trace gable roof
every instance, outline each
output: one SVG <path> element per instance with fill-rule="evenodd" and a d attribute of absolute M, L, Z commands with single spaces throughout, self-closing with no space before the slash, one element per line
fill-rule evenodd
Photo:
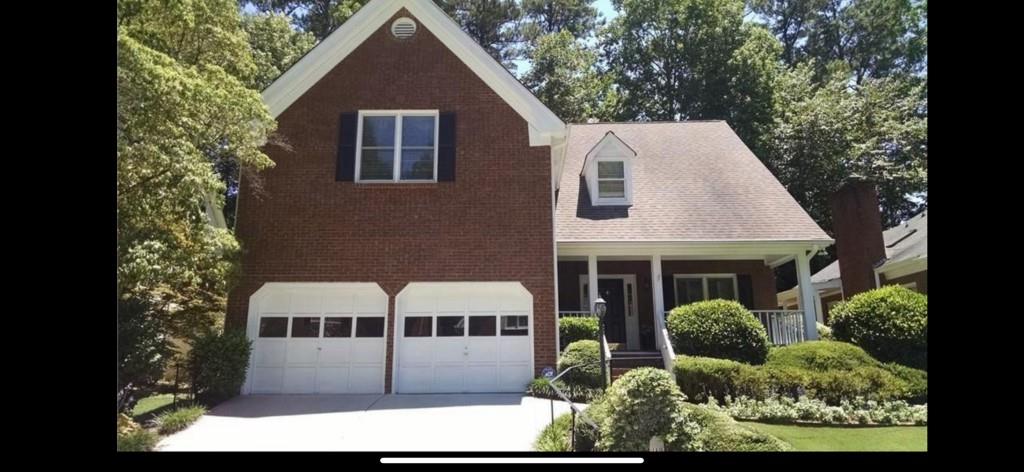
<path fill-rule="evenodd" d="M 548 145 L 564 136 L 565 124 L 510 73 L 469 36 L 432 1 L 416 0 L 371 0 L 266 88 L 262 95 L 273 117 L 277 117 L 399 11 L 404 7 L 423 26 L 435 36 L 530 124 L 530 145 Z"/>
<path fill-rule="evenodd" d="M 828 244 L 833 242 L 723 120 L 673 122 L 573 124 L 569 126 L 564 167 L 561 174 L 556 211 L 556 240 L 561 241 L 795 241 Z M 626 143 L 638 154 L 633 167 L 633 204 L 629 206 L 591 206 L 586 184 L 580 175 L 586 155 L 609 131 Z"/>
<path fill-rule="evenodd" d="M 888 266 L 916 259 L 927 259 L 927 209 L 901 224 L 883 231 L 883 239 L 885 246 L 886 260 L 877 268 L 883 273 Z M 811 281 L 815 284 L 823 283 L 841 278 L 838 259 L 811 276 Z"/>

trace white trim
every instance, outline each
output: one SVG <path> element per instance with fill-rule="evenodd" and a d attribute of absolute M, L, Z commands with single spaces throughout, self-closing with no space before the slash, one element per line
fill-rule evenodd
<path fill-rule="evenodd" d="M 559 256 L 647 256 L 660 255 L 667 259 L 678 256 L 711 256 L 715 258 L 733 256 L 747 256 L 751 259 L 762 259 L 768 256 L 790 254 L 811 250 L 822 245 L 822 241 L 782 240 L 766 240 L 762 241 L 740 240 L 710 240 L 623 241 L 557 241 Z"/>
<path fill-rule="evenodd" d="M 635 274 L 598 274 L 598 280 L 603 279 L 614 279 L 621 280 L 623 285 L 623 298 L 624 317 L 626 332 L 626 341 L 627 349 L 632 350 L 639 350 L 642 345 L 639 333 L 639 325 L 638 292 L 637 283 Z M 579 274 L 579 281 L 580 307 L 587 306 L 590 299 L 584 299 L 584 285 L 589 286 L 589 274 Z M 632 290 L 627 292 L 627 284 L 631 284 Z M 628 303 L 631 298 L 632 304 Z M 632 316 L 628 315 L 632 312 Z"/>
<path fill-rule="evenodd" d="M 889 279 L 900 278 L 908 275 L 927 270 L 927 256 L 922 256 L 916 258 L 885 264 L 875 270 L 876 274 L 879 273 Z"/>
<path fill-rule="evenodd" d="M 609 131 L 604 136 L 586 155 L 582 173 L 585 177 L 589 188 L 591 203 L 594 206 L 631 205 L 633 200 L 632 169 L 636 153 L 613 132 Z M 609 181 L 623 181 L 623 197 L 600 197 L 599 183 L 603 180 Z M 600 178 L 598 169 L 601 162 L 621 162 L 623 166 L 623 178 Z"/>
<path fill-rule="evenodd" d="M 361 8 L 351 17 L 265 89 L 262 94 L 272 116 L 276 118 L 373 34 L 403 7 L 414 20 L 427 29 L 526 121 L 530 131 L 530 146 L 550 146 L 552 139 L 565 136 L 565 124 L 510 73 L 469 36 L 433 2 L 420 0 L 374 0 Z"/>
<path fill-rule="evenodd" d="M 682 278 L 697 279 L 702 279 L 703 300 L 709 300 L 708 278 L 731 278 L 733 281 L 734 297 L 735 302 L 739 300 L 738 281 L 738 277 L 736 273 L 705 273 L 701 274 L 679 273 L 673 273 L 673 287 L 674 299 L 679 306 L 678 285 L 677 280 Z"/>
<path fill-rule="evenodd" d="M 439 154 L 439 110 L 362 110 L 358 111 L 355 165 L 355 173 L 354 182 L 359 183 L 436 183 Z M 360 175 L 361 168 L 363 127 L 364 118 L 370 116 L 394 117 L 395 121 L 393 148 L 393 161 L 392 178 L 388 180 L 383 179 L 363 180 Z M 402 133 L 403 118 L 408 117 L 434 117 L 433 174 L 432 179 L 401 179 L 401 163 L 403 154 Z"/>

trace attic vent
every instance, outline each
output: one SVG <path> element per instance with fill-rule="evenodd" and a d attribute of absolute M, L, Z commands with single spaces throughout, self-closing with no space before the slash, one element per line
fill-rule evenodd
<path fill-rule="evenodd" d="M 399 39 L 407 39 L 411 37 L 415 34 L 417 27 L 416 22 L 407 17 L 403 17 L 394 21 L 391 26 L 391 31 L 394 36 Z"/>

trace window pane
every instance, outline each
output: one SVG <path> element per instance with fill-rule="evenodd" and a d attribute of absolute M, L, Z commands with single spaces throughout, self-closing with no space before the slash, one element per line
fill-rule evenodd
<path fill-rule="evenodd" d="M 393 116 L 365 116 L 363 120 L 362 147 L 376 147 L 378 146 L 391 147 L 395 146 L 395 124 L 396 118 Z"/>
<path fill-rule="evenodd" d="M 469 336 L 496 336 L 496 316 L 469 316 Z"/>
<path fill-rule="evenodd" d="M 598 178 L 617 178 L 619 179 L 624 178 L 624 163 L 621 161 L 607 161 L 603 162 L 598 162 Z"/>
<path fill-rule="evenodd" d="M 455 337 L 464 335 L 465 319 L 463 316 L 439 316 L 437 319 L 437 335 L 440 337 Z"/>
<path fill-rule="evenodd" d="M 434 177 L 434 149 L 407 149 L 403 148 L 401 164 L 401 180 L 432 180 Z"/>
<path fill-rule="evenodd" d="M 361 154 L 360 175 L 360 180 L 390 180 L 393 178 L 394 150 L 385 150 L 363 149 Z"/>
<path fill-rule="evenodd" d="M 604 198 L 621 198 L 625 197 L 624 186 L 624 180 L 614 180 L 610 181 L 598 181 L 599 197 Z"/>
<path fill-rule="evenodd" d="M 378 338 L 384 336 L 384 317 L 360 317 L 356 319 L 356 337 L 361 337 Z"/>
<path fill-rule="evenodd" d="M 502 336 L 526 336 L 529 334 L 528 325 L 528 316 L 502 316 L 501 319 L 502 326 L 501 333 Z"/>
<path fill-rule="evenodd" d="M 352 325 L 352 317 L 326 317 L 324 324 L 324 337 L 351 337 Z"/>
<path fill-rule="evenodd" d="M 435 117 L 431 116 L 404 116 L 402 123 L 402 146 L 434 146 L 435 124 Z"/>
<path fill-rule="evenodd" d="M 678 278 L 676 281 L 677 294 L 676 301 L 677 306 L 680 306 L 703 300 L 703 286 L 702 279 L 696 278 Z"/>
<path fill-rule="evenodd" d="M 730 278 L 708 278 L 708 299 L 719 299 L 734 300 L 736 299 L 733 280 L 730 276 Z"/>
<path fill-rule="evenodd" d="M 404 318 L 404 337 L 430 337 L 432 334 L 432 317 L 408 317 Z"/>
<path fill-rule="evenodd" d="M 291 338 L 314 338 L 319 337 L 320 319 L 319 317 L 296 317 L 292 319 L 292 327 Z"/>
<path fill-rule="evenodd" d="M 286 337 L 287 331 L 287 317 L 264 317 L 260 319 L 259 333 L 259 337 L 264 338 L 282 338 Z"/>

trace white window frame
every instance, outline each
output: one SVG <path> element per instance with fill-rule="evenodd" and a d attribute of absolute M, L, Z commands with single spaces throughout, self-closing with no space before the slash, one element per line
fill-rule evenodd
<path fill-rule="evenodd" d="M 628 203 L 630 194 L 628 174 L 628 164 L 626 160 L 621 158 L 602 157 L 595 160 L 595 189 L 597 193 L 597 199 L 599 203 L 606 204 L 618 203 L 621 204 Z M 603 197 L 600 193 L 600 183 L 604 181 L 623 181 L 623 196 L 619 197 Z M 623 176 L 620 178 L 602 178 L 600 175 L 600 164 L 604 162 L 618 162 L 622 164 L 623 170 Z"/>
<path fill-rule="evenodd" d="M 355 182 L 360 183 L 437 183 L 439 148 L 439 110 L 359 110 L 358 117 L 355 168 Z M 362 141 L 364 117 L 385 116 L 395 118 L 394 152 L 392 179 L 361 179 L 361 166 L 363 145 Z M 410 117 L 415 116 L 420 117 L 429 116 L 434 118 L 433 175 L 431 179 L 401 179 L 401 166 L 403 154 L 402 143 L 402 127 L 403 117 Z"/>
<path fill-rule="evenodd" d="M 591 204 L 595 206 L 629 206 L 633 203 L 632 168 L 633 160 L 637 157 L 635 152 L 613 133 L 608 132 L 594 148 L 589 152 L 585 158 L 584 174 L 590 191 Z M 623 178 L 598 179 L 598 167 L 600 162 L 621 162 L 623 166 Z M 599 181 L 617 181 L 621 179 L 624 183 L 624 197 L 600 197 Z"/>
<path fill-rule="evenodd" d="M 734 296 L 734 301 L 739 301 L 738 282 L 737 274 L 721 273 L 717 274 L 673 274 L 673 285 L 674 299 L 678 306 L 680 298 L 678 292 L 678 279 L 702 279 L 702 300 L 709 300 L 708 278 L 731 278 L 733 282 Z"/>
<path fill-rule="evenodd" d="M 501 329 L 505 330 L 514 331 L 524 331 L 529 329 L 529 319 L 524 315 L 519 315 L 510 314 L 506 315 L 501 315 Z M 525 317 L 527 318 L 525 327 L 519 323 L 519 317 Z M 515 326 L 511 326 L 505 322 L 510 319 L 516 319 Z"/>

